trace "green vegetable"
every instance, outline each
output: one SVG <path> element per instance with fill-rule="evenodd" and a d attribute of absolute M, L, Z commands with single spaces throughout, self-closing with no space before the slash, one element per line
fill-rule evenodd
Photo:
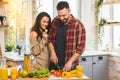
<path fill-rule="evenodd" d="M 46 78 L 50 76 L 49 70 L 46 68 L 39 68 L 33 71 L 28 74 L 28 77 L 33 78 Z"/>

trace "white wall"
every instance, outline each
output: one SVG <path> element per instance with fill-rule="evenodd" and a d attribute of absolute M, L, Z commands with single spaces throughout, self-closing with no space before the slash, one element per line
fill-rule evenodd
<path fill-rule="evenodd" d="M 95 6 L 94 8 L 94 2 L 96 1 L 92 0 L 81 0 L 81 20 L 83 23 L 86 29 L 86 37 L 87 41 L 86 45 L 86 49 L 95 49 L 95 17 L 94 10 Z"/>

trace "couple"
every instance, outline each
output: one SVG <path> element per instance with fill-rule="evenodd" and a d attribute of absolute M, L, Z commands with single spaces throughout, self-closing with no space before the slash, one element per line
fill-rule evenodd
<path fill-rule="evenodd" d="M 58 69 L 57 65 L 64 71 L 69 71 L 74 68 L 79 64 L 79 58 L 80 56 L 83 52 L 85 48 L 86 36 L 86 32 L 83 24 L 71 14 L 70 8 L 68 3 L 64 1 L 62 1 L 58 3 L 56 9 L 57 7 L 57 13 L 58 15 L 53 20 L 51 24 L 51 19 L 48 13 L 44 12 L 41 12 L 37 17 L 34 25 L 31 29 L 30 37 L 31 53 L 35 58 L 35 59 L 33 62 L 33 66 L 34 68 L 41 67 L 49 68 L 50 70 L 54 69 L 56 70 Z"/>

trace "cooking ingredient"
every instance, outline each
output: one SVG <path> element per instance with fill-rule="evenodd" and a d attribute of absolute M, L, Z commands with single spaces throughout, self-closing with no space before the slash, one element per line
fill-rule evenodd
<path fill-rule="evenodd" d="M 31 70 L 31 63 L 30 54 L 24 54 L 24 63 L 25 69 L 26 69 L 29 74 Z"/>
<path fill-rule="evenodd" d="M 45 30 L 46 34 L 48 31 L 46 28 Z"/>
<path fill-rule="evenodd" d="M 76 67 L 77 70 L 82 72 L 83 68 L 79 65 L 77 66 Z"/>
<path fill-rule="evenodd" d="M 46 68 L 37 68 L 36 70 L 32 71 L 28 74 L 28 77 L 33 78 L 46 78 L 50 76 L 49 70 Z"/>
<path fill-rule="evenodd" d="M 61 77 L 62 73 L 59 71 L 57 71 L 53 74 L 57 77 Z"/>
<path fill-rule="evenodd" d="M 70 73 L 72 74 L 76 74 L 77 72 L 77 70 L 71 70 Z"/>
<path fill-rule="evenodd" d="M 55 70 L 51 70 L 50 73 L 50 74 L 54 74 Z"/>
<path fill-rule="evenodd" d="M 83 73 L 82 74 L 83 68 L 79 65 L 75 67 L 77 68 L 75 70 L 71 70 L 70 72 L 72 77 L 82 77 Z"/>
<path fill-rule="evenodd" d="M 83 75 L 83 73 L 78 71 L 77 73 L 77 77 L 82 77 Z"/>
<path fill-rule="evenodd" d="M 62 72 L 62 77 L 65 78 L 70 78 L 71 77 L 71 73 L 69 72 Z"/>
<path fill-rule="evenodd" d="M 28 76 L 28 74 L 27 69 L 26 71 L 25 69 L 20 72 L 21 77 L 25 77 L 24 78 Z"/>

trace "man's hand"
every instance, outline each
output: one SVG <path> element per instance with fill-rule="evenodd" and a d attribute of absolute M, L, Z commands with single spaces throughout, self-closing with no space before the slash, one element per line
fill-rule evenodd
<path fill-rule="evenodd" d="M 64 66 L 63 71 L 70 71 L 72 67 L 72 63 L 71 62 L 67 62 Z"/>
<path fill-rule="evenodd" d="M 76 53 L 73 54 L 73 55 L 64 66 L 63 71 L 70 71 L 72 69 L 72 65 L 74 61 L 75 61 L 79 58 L 80 54 Z"/>
<path fill-rule="evenodd" d="M 50 61 L 54 63 L 55 64 L 59 63 L 58 62 L 58 59 L 56 55 L 51 55 L 50 57 Z"/>

